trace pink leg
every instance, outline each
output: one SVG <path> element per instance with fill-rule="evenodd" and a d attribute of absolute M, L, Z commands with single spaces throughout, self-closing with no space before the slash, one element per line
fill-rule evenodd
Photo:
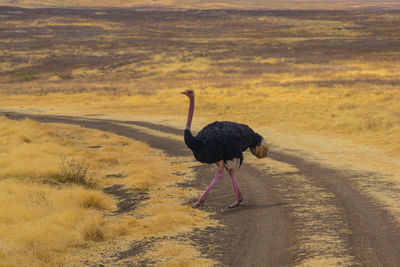
<path fill-rule="evenodd" d="M 203 206 L 209 192 L 213 187 L 219 179 L 223 177 L 224 167 L 224 163 L 225 162 L 221 161 L 217 163 L 218 167 L 218 169 L 216 173 L 214 178 L 210 184 L 207 188 L 201 195 L 199 199 L 199 200 L 191 207 L 196 208 L 200 206 Z"/>
<path fill-rule="evenodd" d="M 227 170 L 230 176 L 231 176 L 232 182 L 234 189 L 236 197 L 236 201 L 232 204 L 228 207 L 230 208 L 233 208 L 238 207 L 243 200 L 243 198 L 238 186 L 236 178 L 233 170 Z"/>

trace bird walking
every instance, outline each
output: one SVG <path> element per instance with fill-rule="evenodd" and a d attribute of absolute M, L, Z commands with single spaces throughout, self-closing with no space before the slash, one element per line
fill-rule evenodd
<path fill-rule="evenodd" d="M 210 124 L 205 127 L 199 132 L 197 136 L 193 136 L 191 132 L 191 126 L 194 110 L 195 99 L 193 90 L 187 90 L 181 93 L 185 95 L 190 99 L 189 109 L 186 126 L 184 133 L 184 140 L 189 149 L 191 149 L 196 160 L 207 164 L 215 163 L 218 168 L 213 179 L 208 187 L 200 196 L 198 200 L 192 207 L 195 208 L 203 206 L 208 194 L 218 180 L 222 178 L 224 173 L 224 169 L 226 169 L 231 178 L 236 197 L 236 201 L 228 207 L 230 208 L 238 207 L 243 200 L 235 175 L 235 171 L 239 169 L 243 161 L 243 152 L 249 148 L 254 155 L 259 158 L 263 158 L 267 156 L 268 152 L 268 145 L 262 136 L 254 132 L 251 128 L 246 125 L 233 122 L 225 121 L 221 122 L 217 121 Z"/>

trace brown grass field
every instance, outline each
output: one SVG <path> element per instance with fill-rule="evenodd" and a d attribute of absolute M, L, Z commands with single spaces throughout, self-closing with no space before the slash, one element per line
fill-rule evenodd
<path fill-rule="evenodd" d="M 210 0 L 212 9 L 170 9 L 162 10 L 106 8 L 100 3 L 101 8 L 83 9 L 25 9 L 9 6 L 0 7 L 0 109 L 31 113 L 91 116 L 149 121 L 183 128 L 187 109 L 187 100 L 178 93 L 190 87 L 197 93 L 194 129 L 214 120 L 233 120 L 248 124 L 269 138 L 275 145 L 307 150 L 329 164 L 390 173 L 389 179 L 397 188 L 400 184 L 399 158 L 400 154 L 400 13 L 398 1 L 387 1 L 385 8 L 377 8 L 379 1 L 359 1 L 350 7 L 346 0 L 327 7 L 322 1 L 292 3 L 289 10 L 238 10 L 245 5 L 240 1 L 226 10 L 226 1 L 214 6 Z M 59 266 L 107 264 L 107 260 L 117 253 L 113 248 L 127 248 L 140 241 L 141 247 L 129 257 L 121 257 L 114 264 L 126 264 L 126 260 L 139 264 L 157 264 L 167 266 L 206 266 L 216 264 L 213 260 L 202 256 L 186 235 L 194 230 L 218 225 L 206 212 L 191 209 L 187 202 L 199 192 L 184 190 L 176 184 L 194 177 L 187 158 L 171 158 L 143 143 L 103 132 L 58 124 L 42 124 L 27 120 L 18 122 L 0 118 L 0 266 Z M 118 212 L 116 190 L 120 185 L 139 199 L 130 211 Z M 369 188 L 367 193 L 380 201 L 400 220 L 398 198 Z M 17 5 L 24 7 L 53 7 L 46 1 L 18 1 Z M 199 5 L 198 1 L 182 1 L 180 8 Z M 164 6 L 175 7 L 177 1 L 160 1 Z M 76 6 L 76 1 L 60 1 L 62 6 Z M 299 264 L 318 266 L 324 259 L 316 263 L 310 260 Z M 278 3 L 271 0 L 271 8 L 279 9 Z M 149 5 L 151 1 L 142 1 L 141 6 Z M 153 242 L 153 246 L 145 247 L 146 241 Z M 173 175 L 182 172 L 185 176 Z"/>
<path fill-rule="evenodd" d="M 137 0 L 133 1 L 115 0 L 111 1 L 101 0 L 96 1 L 92 0 L 39 0 L 2 0 L 2 5 L 6 5 L 31 8 L 46 7 L 65 7 L 70 8 L 83 7 L 109 7 L 113 8 L 118 7 L 133 7 L 143 9 L 221 9 L 297 9 L 308 10 L 313 9 L 324 10 L 328 9 L 332 10 L 366 8 L 400 8 L 399 2 L 395 0 L 387 0 L 383 1 L 375 0 L 355 0 L 351 1 L 339 0 L 332 1 L 322 0 L 288 0 L 283 2 L 278 0 L 254 0 L 250 2 L 245 0 Z"/>

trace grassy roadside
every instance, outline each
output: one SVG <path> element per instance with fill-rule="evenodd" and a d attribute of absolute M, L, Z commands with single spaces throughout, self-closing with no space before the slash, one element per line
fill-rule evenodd
<path fill-rule="evenodd" d="M 43 266 L 97 264 L 101 262 L 111 264 L 135 263 L 147 261 L 163 266 L 211 265 L 213 261 L 202 257 L 196 249 L 184 236 L 195 228 L 200 228 L 215 225 L 215 222 L 208 220 L 205 212 L 194 210 L 183 203 L 195 193 L 173 186 L 176 182 L 190 178 L 190 170 L 184 159 L 174 159 L 175 165 L 170 164 L 171 159 L 142 143 L 99 131 L 89 130 L 74 126 L 67 126 L 56 124 L 42 124 L 27 120 L 21 121 L 11 121 L 0 117 L 0 134 L 1 138 L 0 155 L 0 265 L 11 266 Z M 112 188 L 116 185 L 121 185 L 132 194 L 146 194 L 144 200 L 127 212 L 118 212 L 118 199 L 104 192 L 103 188 Z M 123 254 L 140 244 L 148 244 L 140 249 Z M 171 174 L 177 171 L 188 173 L 184 177 Z"/>
<path fill-rule="evenodd" d="M 200 88 L 192 87 L 197 93 L 194 125 L 199 128 L 206 123 L 215 120 L 229 120 L 243 122 L 259 128 L 270 128 L 289 133 L 305 133 L 331 137 L 339 140 L 346 139 L 354 142 L 387 150 L 388 155 L 395 157 L 400 156 L 400 136 L 399 109 L 400 95 L 396 87 L 388 86 L 369 86 L 362 90 L 357 90 L 344 86 L 336 86 L 332 88 L 321 88 L 306 84 L 301 90 L 291 86 L 271 86 L 249 85 L 251 89 L 245 90 L 240 87 L 220 90 L 212 88 Z M 24 95 L 4 96 L 2 101 L 3 106 L 13 108 L 18 107 L 28 111 L 40 106 L 42 112 L 77 115 L 84 114 L 113 114 L 131 118 L 148 116 L 149 120 L 156 120 L 161 115 L 170 118 L 175 118 L 172 123 L 179 125 L 178 121 L 184 122 L 187 111 L 187 100 L 178 93 L 186 88 L 153 91 L 150 95 L 139 94 L 130 96 L 123 94 L 111 95 L 95 93 L 68 94 Z"/>

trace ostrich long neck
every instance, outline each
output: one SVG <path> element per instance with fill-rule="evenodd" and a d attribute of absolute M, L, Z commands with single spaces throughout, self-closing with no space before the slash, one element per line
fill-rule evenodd
<path fill-rule="evenodd" d="M 192 94 L 190 95 L 189 96 L 190 102 L 188 116 L 187 121 L 186 128 L 184 132 L 184 138 L 185 144 L 193 151 L 195 151 L 200 150 L 203 144 L 201 140 L 198 140 L 198 138 L 192 135 L 191 130 L 191 124 L 193 116 L 194 110 L 194 95 Z"/>
<path fill-rule="evenodd" d="M 191 125 L 194 111 L 194 95 L 190 96 L 189 97 L 190 101 L 189 108 L 188 116 L 187 118 L 186 129 L 191 129 Z"/>

